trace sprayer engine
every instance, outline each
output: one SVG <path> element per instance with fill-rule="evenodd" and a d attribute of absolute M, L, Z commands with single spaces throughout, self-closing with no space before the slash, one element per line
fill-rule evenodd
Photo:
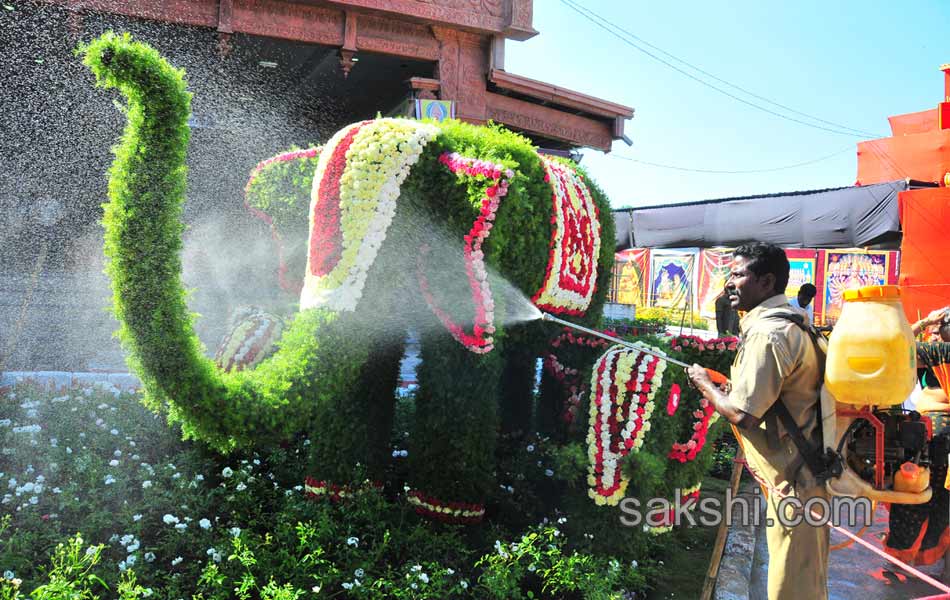
<path fill-rule="evenodd" d="M 898 408 L 894 409 L 869 411 L 872 418 L 857 418 L 842 440 L 841 446 L 845 447 L 848 465 L 858 476 L 880 489 L 893 487 L 895 476 L 904 464 L 909 463 L 922 467 L 930 467 L 929 442 L 932 436 L 929 424 L 916 411 L 904 412 Z"/>

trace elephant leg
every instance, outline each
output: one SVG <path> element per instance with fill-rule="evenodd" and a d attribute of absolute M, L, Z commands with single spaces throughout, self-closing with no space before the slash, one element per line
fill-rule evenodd
<path fill-rule="evenodd" d="M 340 317 L 341 324 L 333 332 L 334 344 L 345 347 L 358 346 L 364 351 L 365 360 L 342 366 L 332 377 L 342 384 L 334 387 L 326 381 L 313 382 L 318 389 L 313 421 L 318 428 L 311 433 L 311 449 L 309 473 L 311 480 L 331 486 L 350 486 L 368 478 L 374 483 L 380 483 L 391 458 L 390 441 L 399 368 L 405 342 L 403 336 L 394 333 L 381 336 L 378 327 L 368 322 L 365 316 L 351 313 Z"/>
<path fill-rule="evenodd" d="M 499 350 L 479 355 L 468 351 L 448 335 L 440 332 L 423 337 L 421 349 L 422 361 L 417 373 L 419 384 L 416 402 L 415 423 L 410 442 L 410 499 L 419 513 L 444 521 L 470 523 L 480 521 L 484 513 L 484 502 L 494 482 L 495 452 L 498 424 L 497 395 L 504 364 Z"/>
<path fill-rule="evenodd" d="M 542 372 L 538 403 L 537 420 L 538 430 L 542 435 L 554 437 L 560 434 L 563 429 L 562 425 L 566 392 L 564 385 L 551 374 L 545 367 Z"/>
<path fill-rule="evenodd" d="M 505 434 L 517 436 L 522 436 L 531 430 L 536 359 L 534 352 L 517 349 L 510 349 L 506 354 L 504 362 L 504 369 L 502 377 L 501 402 L 501 431 Z"/>

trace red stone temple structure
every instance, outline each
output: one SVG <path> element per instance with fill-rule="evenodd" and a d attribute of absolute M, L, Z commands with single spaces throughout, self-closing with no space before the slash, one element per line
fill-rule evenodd
<path fill-rule="evenodd" d="M 539 33 L 532 27 L 533 0 L 67 0 L 48 0 L 70 10 L 70 28 L 81 32 L 85 14 L 97 12 L 214 30 L 219 53 L 227 56 L 242 35 L 303 43 L 339 60 L 336 66 L 345 76 L 371 80 L 366 93 L 385 101 L 394 60 L 414 62 L 424 73 L 399 80 L 410 99 L 439 99 L 453 102 L 457 118 L 478 124 L 493 121 L 526 134 L 544 148 L 563 149 L 585 146 L 609 152 L 612 141 L 623 137 L 625 120 L 632 117 L 634 109 L 504 71 L 504 52 L 506 40 L 525 40 Z M 377 105 L 372 112 L 392 113 L 394 107 Z"/>

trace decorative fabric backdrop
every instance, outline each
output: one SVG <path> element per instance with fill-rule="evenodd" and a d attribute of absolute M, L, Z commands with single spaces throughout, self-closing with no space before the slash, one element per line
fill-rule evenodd
<path fill-rule="evenodd" d="M 696 249 L 688 250 L 657 250 L 652 252 L 650 298 L 652 306 L 664 308 L 682 308 L 687 302 L 693 303 L 693 280 L 695 273 Z"/>
<path fill-rule="evenodd" d="M 722 248 L 702 250 L 699 256 L 699 277 L 697 298 L 700 316 L 710 318 L 715 318 L 715 303 L 717 298 L 722 291 L 728 278 L 733 258 L 732 249 Z"/>
<path fill-rule="evenodd" d="M 615 261 L 611 286 L 609 301 L 626 305 L 645 306 L 648 299 L 648 291 L 650 287 L 650 249 L 628 249 L 615 254 Z"/>

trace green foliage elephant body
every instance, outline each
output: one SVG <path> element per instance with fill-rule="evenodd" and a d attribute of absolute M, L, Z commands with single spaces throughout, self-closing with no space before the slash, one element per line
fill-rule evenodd
<path fill-rule="evenodd" d="M 384 119 L 350 126 L 325 146 L 315 175 L 303 305 L 282 335 L 277 353 L 251 370 L 224 372 L 206 357 L 194 332 L 181 281 L 181 211 L 185 190 L 190 96 L 181 71 L 173 69 L 155 51 L 124 36 L 107 34 L 84 48 L 86 62 L 104 86 L 117 88 L 127 99 L 127 125 L 110 172 L 109 201 L 104 210 L 105 244 L 121 338 L 145 387 L 147 403 L 180 422 L 187 436 L 203 439 L 219 449 L 275 442 L 306 430 L 314 441 L 303 474 L 313 475 L 314 489 L 357 484 L 359 479 L 381 480 L 389 460 L 395 389 L 407 326 L 421 332 L 421 362 L 410 453 L 411 486 L 423 511 L 476 519 L 493 481 L 494 450 L 499 429 L 523 430 L 529 427 L 535 361 L 547 341 L 543 324 L 513 322 L 531 297 L 557 296 L 558 263 L 587 279 L 590 289 L 568 291 L 567 313 L 590 326 L 597 321 L 608 285 L 613 256 L 613 225 L 606 197 L 578 168 L 540 156 L 526 139 L 501 129 L 454 122 L 436 124 Z M 559 192 L 575 209 L 567 234 L 557 217 Z M 591 247 L 591 234 L 604 241 Z"/>

